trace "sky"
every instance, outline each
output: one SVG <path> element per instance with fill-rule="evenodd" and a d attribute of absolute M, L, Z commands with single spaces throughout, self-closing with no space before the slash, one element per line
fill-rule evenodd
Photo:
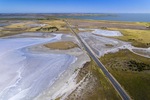
<path fill-rule="evenodd" d="M 0 13 L 150 13 L 150 0 L 0 0 Z"/>

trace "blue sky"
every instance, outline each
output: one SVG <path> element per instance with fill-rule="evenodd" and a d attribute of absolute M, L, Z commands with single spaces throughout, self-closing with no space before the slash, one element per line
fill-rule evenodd
<path fill-rule="evenodd" d="M 150 0 L 0 0 L 0 13 L 150 13 Z"/>

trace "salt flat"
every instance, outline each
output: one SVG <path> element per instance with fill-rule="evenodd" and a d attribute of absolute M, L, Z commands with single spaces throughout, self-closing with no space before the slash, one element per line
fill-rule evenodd
<path fill-rule="evenodd" d="M 98 29 L 94 29 L 92 32 L 93 34 L 105 36 L 122 36 L 122 34 L 118 31 L 114 31 L 104 30 Z"/>
<path fill-rule="evenodd" d="M 32 52 L 32 54 L 28 48 L 34 45 L 40 44 L 48 42 L 52 42 L 60 40 L 60 34 L 58 34 L 51 38 L 12 38 L 0 39 L 0 48 L 1 46 L 0 53 L 0 100 L 23 100 L 30 99 L 30 100 L 37 96 L 47 88 L 50 87 L 57 78 L 73 63 L 77 60 L 75 56 L 70 55 L 66 54 L 55 54 L 43 52 Z"/>
<path fill-rule="evenodd" d="M 80 34 L 79 34 L 82 39 L 87 43 L 98 57 L 104 56 L 104 54 L 117 52 L 121 49 L 127 49 L 136 54 L 144 57 L 150 58 L 150 52 L 149 48 L 140 48 L 132 46 L 131 43 L 122 41 L 117 39 L 111 38 L 108 36 L 121 36 L 122 34 L 120 32 L 116 31 L 98 30 L 100 29 L 90 29 L 95 31 L 89 31 L 88 29 L 84 29 L 84 32 L 80 32 Z"/>

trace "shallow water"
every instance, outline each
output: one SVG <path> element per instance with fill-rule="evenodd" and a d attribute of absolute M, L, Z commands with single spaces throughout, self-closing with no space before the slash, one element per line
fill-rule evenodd
<path fill-rule="evenodd" d="M 59 16 L 62 18 L 68 18 L 83 19 L 98 20 L 103 20 L 118 21 L 122 21 L 137 22 L 150 22 L 150 13 L 133 13 L 135 14 L 129 13 L 113 13 L 115 14 L 111 13 L 102 13 L 102 16 L 101 14 L 99 15 L 94 16 L 93 14 L 93 17 L 91 13 L 91 15 L 83 15 L 85 16 L 81 15 L 75 15 L 69 16 L 65 15 L 63 16 Z"/>

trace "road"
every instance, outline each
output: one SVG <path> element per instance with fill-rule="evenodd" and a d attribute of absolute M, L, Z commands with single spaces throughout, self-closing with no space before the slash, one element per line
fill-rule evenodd
<path fill-rule="evenodd" d="M 95 54 L 91 49 L 86 42 L 85 43 L 83 39 L 82 41 L 82 38 L 76 33 L 68 22 L 69 21 L 65 20 L 66 23 L 70 29 L 74 34 L 77 38 L 81 44 L 90 56 L 101 69 L 105 75 L 109 80 L 115 89 L 119 94 L 123 100 L 131 100 L 130 96 L 126 93 L 126 92 L 121 86 L 118 82 L 105 67 L 95 55 Z"/>

